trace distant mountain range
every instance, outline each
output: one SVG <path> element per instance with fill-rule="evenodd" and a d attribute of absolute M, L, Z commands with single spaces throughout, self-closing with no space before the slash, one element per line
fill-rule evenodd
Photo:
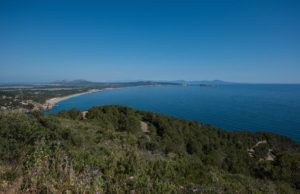
<path fill-rule="evenodd" d="M 220 80 L 210 80 L 212 81 L 208 80 L 194 81 L 180 80 L 176 80 L 174 81 L 167 81 L 165 82 L 171 83 L 175 83 L 183 85 L 222 85 L 237 84 L 233 82 L 228 82 Z"/>
<path fill-rule="evenodd" d="M 66 80 L 58 80 L 50 83 L 57 84 L 76 84 L 89 83 L 93 83 L 93 82 L 85 80 L 80 79 L 78 80 L 70 80 L 72 81 Z"/>
<path fill-rule="evenodd" d="M 208 81 L 210 80 L 194 81 L 179 80 L 171 81 L 136 81 L 118 82 L 94 82 L 80 79 L 78 80 L 69 80 L 71 81 L 66 80 L 62 80 L 51 82 L 50 84 L 58 85 L 71 86 L 88 86 L 104 84 L 115 83 L 135 83 L 137 82 L 142 83 L 140 82 L 150 83 L 150 82 L 154 84 L 157 83 L 161 83 L 165 84 L 170 83 L 170 84 L 187 85 L 222 85 L 235 84 L 232 82 L 227 82 L 220 80 L 216 80 Z"/>
<path fill-rule="evenodd" d="M 228 82 L 220 80 L 214 80 L 210 81 L 206 80 L 202 80 L 204 81 L 190 81 L 187 83 L 194 84 L 204 84 L 219 85 L 224 85 L 233 84 L 237 84 L 233 82 Z"/>
<path fill-rule="evenodd" d="M 91 86 L 107 84 L 108 83 L 100 82 L 95 82 L 79 79 L 77 80 L 60 80 L 48 83 L 51 85 L 70 86 Z"/>
<path fill-rule="evenodd" d="M 70 87 L 92 87 L 108 85 L 120 85 L 118 84 L 125 85 L 123 84 L 130 85 L 136 85 L 134 84 L 143 85 L 190 85 L 197 86 L 195 85 L 202 86 L 212 86 L 221 85 L 238 84 L 236 83 L 231 82 L 227 82 L 220 80 L 216 80 L 208 81 L 210 80 L 194 81 L 179 80 L 167 81 L 160 81 L 162 80 L 155 81 L 151 81 L 151 80 L 147 81 L 143 80 L 127 81 L 104 82 L 95 82 L 82 79 L 78 79 L 74 80 L 59 80 L 51 82 L 45 83 L 13 83 L 0 83 L 0 86 L 3 87 L 7 86 L 11 87 L 15 86 L 17 87 L 24 86 L 28 87 L 49 86 Z"/>

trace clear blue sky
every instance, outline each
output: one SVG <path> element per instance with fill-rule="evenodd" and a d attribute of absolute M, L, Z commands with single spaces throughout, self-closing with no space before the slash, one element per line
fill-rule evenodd
<path fill-rule="evenodd" d="M 0 82 L 24 81 L 29 82 L 49 81 L 63 79 L 85 79 L 95 81 L 130 80 L 203 80 L 220 79 L 228 81 L 244 82 L 279 83 L 300 83 L 300 0 L 294 0 L 197 0 L 170 1 L 156 0 L 117 1 L 111 0 L 104 1 L 50 0 L 26 1 L 0 0 Z"/>

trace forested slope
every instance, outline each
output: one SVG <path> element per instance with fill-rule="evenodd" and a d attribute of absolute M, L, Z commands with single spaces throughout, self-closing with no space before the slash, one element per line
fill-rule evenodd
<path fill-rule="evenodd" d="M 208 125 L 196 122 L 186 121 L 153 113 L 137 111 L 126 107 L 112 106 L 91 108 L 85 116 L 77 110 L 65 111 L 55 115 L 44 115 L 39 112 L 27 114 L 1 112 L 0 118 L 0 192 L 7 193 L 81 193 L 86 192 L 95 193 L 216 193 L 300 193 L 300 146 L 286 137 L 268 133 L 226 132 Z"/>

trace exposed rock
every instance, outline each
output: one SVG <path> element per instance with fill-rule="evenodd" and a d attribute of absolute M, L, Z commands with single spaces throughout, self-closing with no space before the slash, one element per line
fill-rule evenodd
<path fill-rule="evenodd" d="M 145 133 L 149 133 L 150 131 L 148 129 L 148 124 L 142 121 L 140 121 L 142 131 Z"/>
<path fill-rule="evenodd" d="M 259 141 L 253 146 L 249 149 L 247 149 L 247 151 L 250 157 L 254 157 L 255 155 L 255 148 L 262 144 L 266 144 L 268 143 L 267 140 L 261 140 L 263 141 Z M 267 154 L 264 158 L 260 158 L 259 161 L 274 161 L 275 157 L 276 156 L 272 153 L 272 149 L 269 149 Z"/>
<path fill-rule="evenodd" d="M 88 111 L 83 111 L 81 114 L 83 119 L 86 119 L 86 114 L 87 116 Z"/>

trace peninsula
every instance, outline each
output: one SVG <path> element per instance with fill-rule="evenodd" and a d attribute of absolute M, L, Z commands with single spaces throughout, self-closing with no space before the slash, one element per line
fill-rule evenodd
<path fill-rule="evenodd" d="M 67 81 L 63 80 L 44 84 L 2 84 L 0 87 L 0 110 L 4 111 L 27 112 L 37 110 L 43 110 L 50 109 L 57 103 L 63 100 L 89 93 L 98 92 L 107 89 L 127 87 L 146 86 L 169 85 L 182 85 L 179 83 L 152 81 L 123 82 L 117 82 L 113 83 L 105 82 L 90 82 L 85 80 L 81 80 Z"/>

